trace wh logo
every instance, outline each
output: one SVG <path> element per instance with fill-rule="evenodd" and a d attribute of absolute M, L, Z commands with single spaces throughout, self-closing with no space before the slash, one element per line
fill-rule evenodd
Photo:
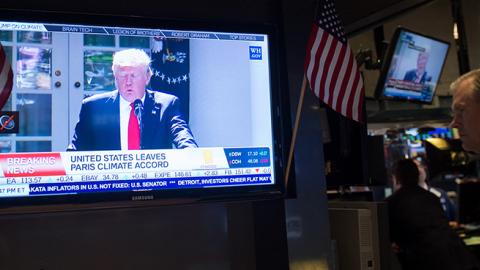
<path fill-rule="evenodd" d="M 250 60 L 262 60 L 262 48 L 259 46 L 249 46 Z"/>

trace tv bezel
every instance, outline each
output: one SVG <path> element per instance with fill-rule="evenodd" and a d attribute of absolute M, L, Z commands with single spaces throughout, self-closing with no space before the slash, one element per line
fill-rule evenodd
<path fill-rule="evenodd" d="M 74 24 L 79 25 L 153 29 L 185 30 L 192 31 L 233 32 L 253 34 L 268 34 L 270 85 L 272 136 L 273 166 L 275 184 L 245 186 L 159 190 L 143 191 L 130 191 L 82 193 L 78 194 L 23 197 L 0 197 L 0 214 L 14 212 L 61 211 L 67 211 L 79 209 L 99 209 L 108 208 L 187 204 L 206 202 L 223 202 L 243 200 L 259 200 L 283 198 L 287 195 L 285 185 L 285 169 L 287 162 L 288 148 L 291 138 L 291 127 L 288 85 L 286 77 L 284 45 L 282 43 L 282 32 L 281 25 L 269 23 L 251 23 L 213 20 L 206 21 L 121 15 L 113 15 L 38 11 L 0 9 L 0 21 L 24 22 L 29 23 Z M 294 173 L 290 173 L 289 186 L 293 181 Z"/>
<path fill-rule="evenodd" d="M 379 79 L 378 79 L 375 91 L 375 98 L 383 100 L 404 101 L 419 104 L 432 104 L 438 85 L 438 81 L 435 87 L 432 92 L 432 97 L 430 101 L 426 101 L 415 99 L 411 99 L 399 97 L 392 97 L 384 95 L 385 87 L 386 77 L 390 68 L 391 62 L 399 40 L 400 33 L 403 31 L 407 32 L 427 38 L 447 45 L 447 49 L 444 61 L 440 69 L 439 76 L 439 81 L 442 74 L 448 55 L 450 48 L 450 43 L 446 41 L 424 34 L 411 30 L 402 26 L 396 28 L 388 47 L 387 52 L 383 58 Z"/>

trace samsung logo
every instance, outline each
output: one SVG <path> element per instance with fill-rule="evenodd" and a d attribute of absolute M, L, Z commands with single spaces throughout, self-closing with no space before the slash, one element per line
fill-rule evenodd
<path fill-rule="evenodd" d="M 154 196 L 152 195 L 141 195 L 137 196 L 133 196 L 132 195 L 131 200 L 135 201 L 140 200 L 153 200 L 154 198 Z"/>

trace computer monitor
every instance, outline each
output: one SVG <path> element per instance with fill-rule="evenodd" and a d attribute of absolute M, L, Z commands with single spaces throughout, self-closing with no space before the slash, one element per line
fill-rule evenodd
<path fill-rule="evenodd" d="M 441 177 L 448 175 L 462 176 L 471 174 L 473 170 L 474 164 L 470 162 L 470 158 L 467 152 L 464 151 L 461 145 L 461 141 L 458 139 L 434 138 L 427 138 L 424 142 L 426 153 L 427 162 L 430 179 Z"/>
<path fill-rule="evenodd" d="M 409 30 L 405 28 L 399 27 L 395 32 L 391 41 L 389 49 L 383 62 L 381 72 L 376 89 L 376 97 L 380 99 L 409 101 L 428 104 L 432 103 L 435 92 L 447 55 L 449 47 L 449 43 L 432 37 Z"/>
<path fill-rule="evenodd" d="M 335 254 L 337 254 L 335 262 L 338 269 L 370 269 L 374 270 L 385 269 L 389 269 L 391 260 L 388 217 L 387 204 L 382 202 L 328 201 L 328 206 L 331 237 L 335 242 Z"/>
<path fill-rule="evenodd" d="M 290 129 L 288 95 L 282 62 L 280 31 L 277 25 L 165 20 L 139 17 L 3 11 L 0 15 L 0 40 L 13 71 L 13 89 L 9 100 L 2 110 L 0 134 L 0 206 L 118 202 L 128 206 L 140 201 L 192 202 L 210 200 L 263 199 L 284 196 L 284 176 Z M 123 60 L 134 62 L 141 58 L 131 57 L 131 49 L 143 52 L 151 59 L 150 69 L 123 74 Z M 143 97 L 138 97 L 132 110 L 128 104 L 128 94 L 140 77 L 147 86 Z M 138 150 L 130 150 L 130 126 L 137 121 Z M 116 67 L 112 62 L 117 52 L 127 50 L 130 54 L 118 60 Z M 9 126 L 17 126 L 17 133 Z"/>
<path fill-rule="evenodd" d="M 458 179 L 457 182 L 457 194 L 458 216 L 458 222 L 462 224 L 480 223 L 480 180 L 476 178 L 467 178 L 462 180 Z"/>

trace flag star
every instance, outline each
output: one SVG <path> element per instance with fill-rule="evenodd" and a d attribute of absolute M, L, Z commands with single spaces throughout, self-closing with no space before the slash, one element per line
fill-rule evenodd
<path fill-rule="evenodd" d="M 183 75 L 183 80 L 186 81 L 187 81 L 187 75 Z"/>
<path fill-rule="evenodd" d="M 170 84 L 171 82 L 170 77 L 167 77 L 167 83 Z"/>
<path fill-rule="evenodd" d="M 172 82 L 174 83 L 172 84 L 176 84 L 177 81 L 176 78 L 173 78 Z"/>
<path fill-rule="evenodd" d="M 157 69 L 155 72 L 155 77 L 159 77 L 160 75 L 160 73 Z"/>
<path fill-rule="evenodd" d="M 162 73 L 160 76 L 160 77 L 162 80 L 162 82 L 165 78 L 165 75 Z"/>

